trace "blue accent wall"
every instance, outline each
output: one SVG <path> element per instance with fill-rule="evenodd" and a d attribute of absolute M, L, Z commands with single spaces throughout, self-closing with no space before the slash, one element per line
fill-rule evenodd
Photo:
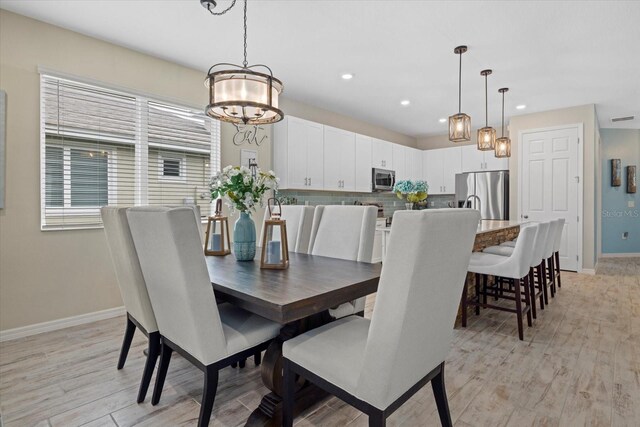
<path fill-rule="evenodd" d="M 640 253 L 640 191 L 633 194 L 627 194 L 626 166 L 635 165 L 637 174 L 640 174 L 640 130 L 630 129 L 601 129 L 602 193 L 602 254 L 623 253 Z M 618 187 L 611 187 L 611 162 L 614 158 L 621 159 L 622 171 L 622 185 Z M 624 232 L 630 233 L 627 240 L 621 239 Z M 627 206 L 630 201 L 635 203 L 634 207 Z M 636 179 L 639 184 L 640 180 Z"/>

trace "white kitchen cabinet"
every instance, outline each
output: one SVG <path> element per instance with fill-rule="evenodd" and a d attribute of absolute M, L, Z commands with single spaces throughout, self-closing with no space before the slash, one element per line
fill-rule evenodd
<path fill-rule="evenodd" d="M 481 151 L 477 149 L 476 145 L 469 145 L 460 147 L 462 151 L 462 171 L 465 172 L 491 171 L 500 170 L 508 170 L 508 158 L 496 158 L 493 150 L 487 151 Z"/>
<path fill-rule="evenodd" d="M 305 120 L 289 116 L 274 126 L 273 158 L 274 170 L 276 174 L 280 179 L 280 189 L 323 189 L 324 163 L 324 146 L 323 125 Z"/>
<path fill-rule="evenodd" d="M 374 138 L 372 140 L 372 167 L 384 169 L 393 170 L 393 163 L 392 159 L 393 155 L 393 144 L 390 142 Z"/>
<path fill-rule="evenodd" d="M 407 147 L 397 144 L 392 144 L 392 161 L 393 169 L 395 172 L 396 181 L 405 180 L 409 179 L 405 162 L 405 152 Z"/>
<path fill-rule="evenodd" d="M 422 171 L 423 169 L 422 160 L 422 151 L 414 148 L 409 147 L 405 147 L 405 163 L 406 179 L 413 180 L 422 180 L 424 179 Z"/>
<path fill-rule="evenodd" d="M 372 257 L 372 263 L 382 262 L 383 258 L 384 249 L 383 245 L 384 231 L 378 229 L 386 226 L 386 218 L 378 218 L 376 221 L 376 230 L 374 236 L 373 248 Z"/>
<path fill-rule="evenodd" d="M 355 191 L 356 183 L 356 176 L 355 165 L 356 161 L 355 146 L 355 133 L 327 126 L 324 126 L 324 189 L 335 191 Z"/>
<path fill-rule="evenodd" d="M 355 134 L 355 191 L 360 192 L 372 192 L 372 138 L 359 134 Z"/>
<path fill-rule="evenodd" d="M 438 194 L 455 194 L 455 175 L 461 172 L 461 154 L 460 147 L 452 147 L 443 149 L 427 150 L 423 151 L 423 176 L 429 186 L 429 194 L 437 195 Z"/>

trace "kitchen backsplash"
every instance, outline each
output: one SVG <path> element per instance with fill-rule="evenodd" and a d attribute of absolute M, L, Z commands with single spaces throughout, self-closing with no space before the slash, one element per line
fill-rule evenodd
<path fill-rule="evenodd" d="M 278 198 L 286 198 L 290 204 L 307 205 L 352 205 L 356 202 L 363 203 L 375 203 L 383 205 L 385 217 L 392 216 L 395 211 L 400 209 L 405 210 L 405 202 L 397 197 L 394 193 L 370 193 L 315 191 L 293 190 L 280 190 L 278 193 Z M 427 208 L 446 208 L 453 205 L 454 195 L 430 195 L 427 199 Z"/>

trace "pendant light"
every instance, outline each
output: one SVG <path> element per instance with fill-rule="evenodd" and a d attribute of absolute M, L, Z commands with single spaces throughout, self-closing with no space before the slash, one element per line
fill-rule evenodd
<path fill-rule="evenodd" d="M 283 83 L 273 76 L 271 69 L 267 65 L 259 64 L 249 66 L 247 60 L 247 0 L 244 0 L 244 60 L 242 66 L 228 63 L 219 63 L 214 65 L 209 69 L 205 84 L 209 89 L 209 103 L 204 111 L 207 115 L 215 119 L 238 124 L 253 125 L 269 124 L 277 122 L 284 118 L 284 114 L 278 107 L 278 99 L 283 90 Z M 229 11 L 235 5 L 235 0 L 228 8 L 221 12 L 213 12 L 217 2 L 213 0 L 200 0 L 202 6 L 214 15 L 221 15 Z M 225 69 L 214 71 L 216 67 L 225 67 Z M 255 71 L 259 69 L 264 72 Z"/>
<path fill-rule="evenodd" d="M 454 49 L 455 54 L 459 55 L 459 113 L 449 117 L 449 140 L 452 142 L 461 142 L 470 141 L 471 119 L 467 114 L 461 112 L 461 73 L 462 67 L 461 62 L 462 54 L 467 51 L 467 46 L 459 46 Z"/>
<path fill-rule="evenodd" d="M 504 157 L 511 157 L 511 143 L 510 138 L 504 136 L 504 94 L 510 89 L 506 88 L 500 88 L 498 92 L 502 94 L 502 126 L 501 137 L 496 140 L 495 149 L 495 157 L 501 158 Z"/>
<path fill-rule="evenodd" d="M 488 102 L 487 79 L 488 75 L 492 74 L 492 69 L 485 69 L 487 70 L 482 70 L 480 74 L 485 77 L 485 127 L 478 129 L 477 134 L 477 149 L 481 151 L 487 151 L 494 150 L 496 141 L 496 130 L 488 125 Z"/>

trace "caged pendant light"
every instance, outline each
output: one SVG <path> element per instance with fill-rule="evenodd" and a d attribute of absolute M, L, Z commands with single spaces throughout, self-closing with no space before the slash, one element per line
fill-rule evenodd
<path fill-rule="evenodd" d="M 238 124 L 253 125 L 269 124 L 277 122 L 284 118 L 284 114 L 278 107 L 278 99 L 283 90 L 283 83 L 273 76 L 271 69 L 267 65 L 259 64 L 249 66 L 247 60 L 247 0 L 244 0 L 244 60 L 242 66 L 228 63 L 219 63 L 214 65 L 209 69 L 205 84 L 209 90 L 209 103 L 205 110 L 206 114 L 214 119 Z M 221 12 L 215 12 L 216 0 L 200 0 L 201 4 L 213 15 L 222 15 L 229 11 L 235 4 L 236 0 L 226 9 Z M 218 67 L 225 67 L 223 70 L 213 71 Z M 255 70 L 260 68 L 261 72 Z"/>
<path fill-rule="evenodd" d="M 483 151 L 489 151 L 495 149 L 496 137 L 496 130 L 488 125 L 488 103 L 487 80 L 488 75 L 492 74 L 492 70 L 487 69 L 480 72 L 485 79 L 485 127 L 478 129 L 477 134 L 477 146 L 478 150 Z"/>
<path fill-rule="evenodd" d="M 506 88 L 500 88 L 498 92 L 502 94 L 502 124 L 501 137 L 496 140 L 495 149 L 495 157 L 501 158 L 504 157 L 511 157 L 511 142 L 509 137 L 504 137 L 504 94 L 510 89 Z"/>
<path fill-rule="evenodd" d="M 459 55 L 459 112 L 456 114 L 449 117 L 449 140 L 452 142 L 463 142 L 470 141 L 471 123 L 471 118 L 466 114 L 461 112 L 461 73 L 462 67 L 461 62 L 462 54 L 468 50 L 467 46 L 459 46 L 454 49 L 455 54 Z"/>

